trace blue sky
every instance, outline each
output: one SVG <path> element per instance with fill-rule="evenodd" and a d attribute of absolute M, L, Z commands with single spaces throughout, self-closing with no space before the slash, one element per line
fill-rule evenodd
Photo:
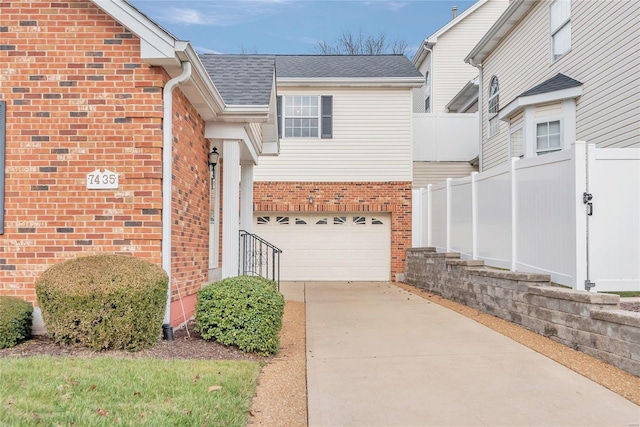
<path fill-rule="evenodd" d="M 333 42 L 344 30 L 356 34 L 362 30 L 363 35 L 376 35 L 384 33 L 388 41 L 405 41 L 408 46 L 407 56 L 411 59 L 423 39 L 432 34 L 452 19 L 452 6 L 458 6 L 458 15 L 471 6 L 475 1 L 421 0 L 387 1 L 383 0 L 361 1 L 331 0 L 210 0 L 206 1 L 144 0 L 129 0 L 138 8 L 180 39 L 189 40 L 199 53 L 258 53 L 283 54 L 314 54 L 319 41 Z"/>

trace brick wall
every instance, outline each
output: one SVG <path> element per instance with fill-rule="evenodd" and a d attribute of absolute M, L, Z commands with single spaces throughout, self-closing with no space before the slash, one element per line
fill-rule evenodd
<path fill-rule="evenodd" d="M 16 295 L 35 302 L 34 280 L 50 265 L 72 257 L 98 253 L 112 253 L 134 255 L 161 264 L 162 87 L 169 78 L 162 69 L 149 67 L 140 60 L 140 40 L 87 0 L 36 2 L 21 1 L 0 1 L 0 99 L 7 102 L 5 233 L 0 236 L 0 294 Z M 206 157 L 202 135 L 203 124 L 178 89 L 173 92 L 176 105 L 174 128 L 179 133 L 174 154 L 177 164 L 174 211 L 174 256 L 177 261 L 173 275 L 183 295 L 199 285 L 206 268 L 203 255 L 206 244 L 202 223 L 207 217 L 202 208 L 203 189 L 206 185 Z M 86 190 L 86 175 L 97 168 L 107 168 L 119 174 L 119 188 L 115 190 Z M 202 156 L 202 162 L 191 160 L 195 156 Z"/>
<path fill-rule="evenodd" d="M 181 92 L 177 88 L 174 92 L 174 130 L 172 225 L 173 240 L 172 245 L 172 286 L 174 299 L 178 296 L 178 290 L 182 297 L 195 294 L 208 279 L 209 233 L 209 181 L 210 177 L 208 165 L 209 142 L 204 137 L 204 122 Z"/>
<path fill-rule="evenodd" d="M 394 279 L 396 274 L 404 272 L 405 267 L 406 249 L 411 248 L 411 182 L 365 182 L 361 183 L 347 182 L 342 183 L 320 182 L 255 182 L 254 187 L 254 211 L 293 212 L 383 212 L 391 214 L 391 274 Z M 308 200 L 311 194 L 314 199 L 314 203 L 309 205 Z"/>

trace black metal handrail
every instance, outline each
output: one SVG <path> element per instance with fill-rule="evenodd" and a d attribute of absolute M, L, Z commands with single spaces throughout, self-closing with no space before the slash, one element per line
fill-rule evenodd
<path fill-rule="evenodd" d="M 280 255 L 283 251 L 261 237 L 240 229 L 239 236 L 239 275 L 250 275 L 262 277 L 276 282 L 279 290 L 280 280 Z"/>

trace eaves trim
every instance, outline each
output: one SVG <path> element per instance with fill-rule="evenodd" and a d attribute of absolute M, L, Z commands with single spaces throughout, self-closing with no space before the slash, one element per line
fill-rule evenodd
<path fill-rule="evenodd" d="M 513 0 L 498 19 L 466 57 L 464 61 L 472 65 L 480 65 L 486 58 L 502 41 L 511 31 L 538 2 L 537 0 Z"/>
<path fill-rule="evenodd" d="M 423 77 L 414 77 L 400 78 L 396 77 L 382 78 L 304 78 L 282 77 L 277 79 L 277 86 L 282 87 L 309 86 L 340 86 L 363 87 L 421 87 L 423 84 Z"/>
<path fill-rule="evenodd" d="M 517 98 L 502 109 L 498 114 L 499 119 L 508 122 L 509 118 L 521 111 L 528 106 L 545 104 L 546 103 L 561 101 L 567 99 L 575 99 L 582 95 L 583 91 L 582 85 L 581 86 L 529 96 L 522 96 Z"/>

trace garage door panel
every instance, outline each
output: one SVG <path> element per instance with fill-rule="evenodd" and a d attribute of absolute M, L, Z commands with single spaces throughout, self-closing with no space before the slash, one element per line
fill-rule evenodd
<path fill-rule="evenodd" d="M 256 214 L 255 233 L 283 250 L 280 263 L 282 280 L 390 280 L 390 215 L 327 214 L 293 215 L 285 213 Z"/>

